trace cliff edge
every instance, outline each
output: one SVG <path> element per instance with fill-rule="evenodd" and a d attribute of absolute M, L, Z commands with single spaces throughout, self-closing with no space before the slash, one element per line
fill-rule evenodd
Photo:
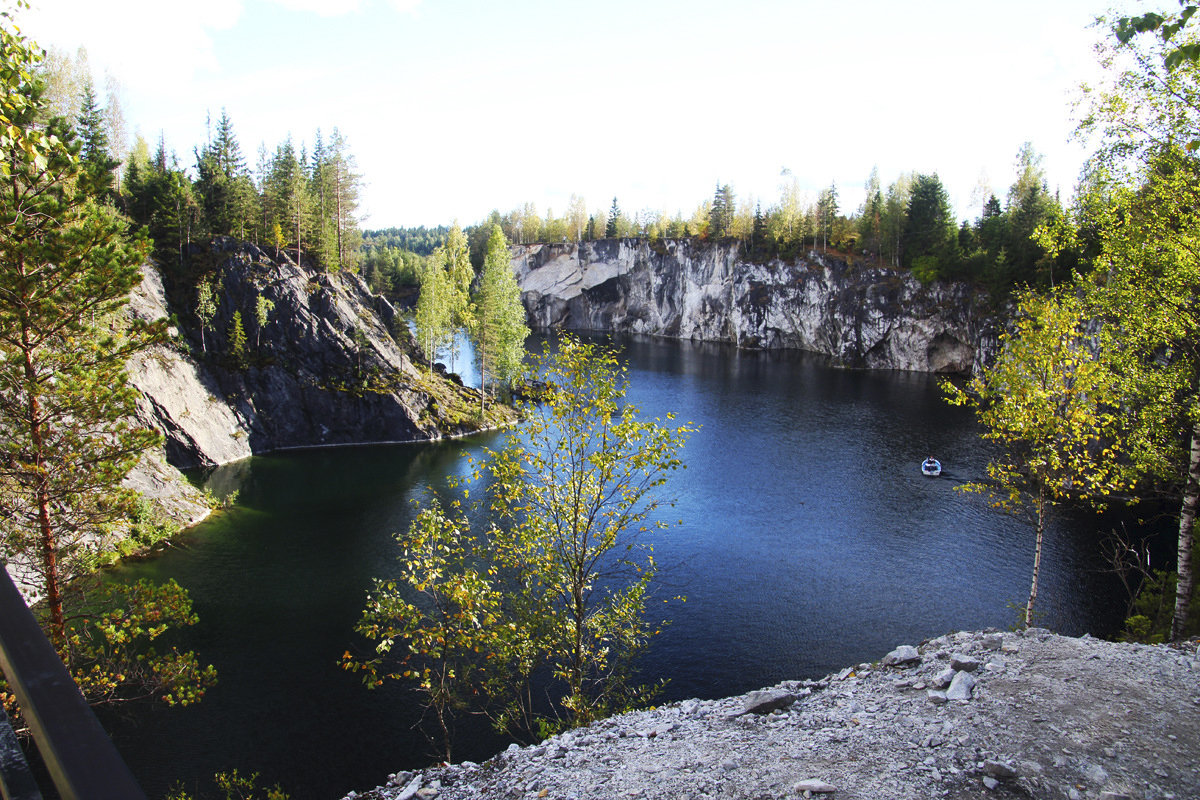
<path fill-rule="evenodd" d="M 166 286 L 158 270 L 148 266 L 132 304 L 133 312 L 148 320 L 169 318 L 176 324 L 173 341 L 140 356 L 130 367 L 131 379 L 143 394 L 140 419 L 164 432 L 166 461 L 179 469 L 228 463 L 254 454 L 289 448 L 428 440 L 464 434 L 513 421 L 512 410 L 493 403 L 481 419 L 478 393 L 427 369 L 402 319 L 385 299 L 371 293 L 357 274 L 320 272 L 248 243 L 220 237 L 194 256 L 191 281 Z M 216 308 L 211 319 L 202 324 L 194 307 L 195 283 L 211 285 Z"/>
<path fill-rule="evenodd" d="M 1039 628 L 1017 633 L 956 633 L 892 651 L 875 664 L 862 664 L 814 681 L 791 681 L 748 695 L 709 701 L 691 700 L 614 717 L 525 748 L 515 745 L 483 764 L 467 763 L 392 776 L 389 785 L 346 797 L 361 800 L 571 798 L 575 800 L 816 797 L 846 800 L 1004 799 L 1191 800 L 1200 796 L 1200 658 L 1196 640 L 1179 647 L 1126 644 L 1060 636 Z"/>
<path fill-rule="evenodd" d="M 532 327 L 543 330 L 560 329 L 644 334 L 692 340 L 730 343 L 743 348 L 791 348 L 822 354 L 847 367 L 967 374 L 979 369 L 996 352 L 1000 327 L 984 295 L 964 284 L 946 283 L 923 285 L 907 271 L 889 269 L 811 252 L 807 258 L 793 263 L 774 260 L 762 265 L 745 260 L 736 241 L 711 243 L 683 240 L 606 239 L 592 242 L 515 246 L 513 262 Z"/>

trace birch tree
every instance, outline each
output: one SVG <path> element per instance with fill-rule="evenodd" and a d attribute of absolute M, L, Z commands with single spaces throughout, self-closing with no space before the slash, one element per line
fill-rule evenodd
<path fill-rule="evenodd" d="M 947 381 L 943 385 L 952 404 L 973 406 L 985 430 L 984 437 L 1000 444 L 1000 453 L 987 464 L 988 481 L 967 483 L 960 489 L 986 495 L 994 507 L 1028 520 L 1034 532 L 1034 553 L 1031 586 L 1024 616 L 1025 626 L 1033 625 L 1046 526 L 1052 506 L 1066 501 L 1084 499 L 1099 503 L 1126 486 L 1125 475 L 1115 455 L 1121 438 L 1119 378 L 1107 360 L 1107 350 L 1093 350 L 1082 305 L 1076 296 L 1063 293 L 1044 298 L 1032 293 L 1022 296 L 1013 329 L 1002 338 L 1002 350 L 995 363 L 962 389 Z"/>
<path fill-rule="evenodd" d="M 1107 68 L 1107 83 L 1090 92 L 1081 132 L 1098 136 L 1100 147 L 1092 162 L 1090 180 L 1108 195 L 1094 210 L 1089 223 L 1101 251 L 1094 260 L 1091 296 L 1095 315 L 1104 321 L 1122 375 L 1130 409 L 1135 411 L 1128 456 L 1141 473 L 1177 487 L 1180 505 L 1177 544 L 1177 579 L 1169 638 L 1180 639 L 1196 626 L 1190 612 L 1194 591 L 1195 518 L 1200 508 L 1200 319 L 1195 300 L 1200 294 L 1200 170 L 1195 153 L 1200 136 L 1200 65 L 1190 58 L 1171 54 L 1191 52 L 1197 41 L 1194 30 L 1175 28 L 1166 40 L 1133 37 L 1100 48 L 1102 65 Z"/>
<path fill-rule="evenodd" d="M 657 510 L 672 502 L 660 493 L 670 474 L 682 466 L 680 451 L 693 427 L 641 419 L 638 409 L 624 399 L 628 383 L 612 351 L 567 337 L 538 366 L 546 387 L 519 434 L 511 435 L 501 450 L 490 452 L 473 477 L 485 485 L 484 514 L 466 515 L 461 502 L 428 504 L 399 543 L 403 550 L 399 579 L 375 582 L 356 630 L 373 644 L 364 657 L 345 652 L 343 665 L 373 687 L 392 679 L 409 682 L 421 692 L 434 718 L 442 754 L 450 760 L 453 716 L 464 712 L 486 713 L 500 730 L 539 737 L 647 703 L 653 688 L 639 685 L 633 661 L 657 631 L 644 614 L 657 569 L 646 533 L 667 525 L 655 522 Z"/>
<path fill-rule="evenodd" d="M 512 267 L 509 245 L 499 225 L 493 225 L 474 303 L 475 315 L 473 330 L 477 356 L 480 364 L 481 382 L 481 415 L 487 392 L 487 383 L 490 375 L 494 393 L 497 383 L 508 383 L 521 372 L 524 353 L 524 343 L 530 332 L 526 324 L 526 314 Z"/>
<path fill-rule="evenodd" d="M 415 314 L 415 326 L 417 339 L 426 358 L 431 365 L 436 361 L 438 354 L 448 343 L 453 329 L 450 294 L 452 290 L 439 253 L 435 251 L 434 256 L 429 259 L 420 275 L 420 291 Z"/>

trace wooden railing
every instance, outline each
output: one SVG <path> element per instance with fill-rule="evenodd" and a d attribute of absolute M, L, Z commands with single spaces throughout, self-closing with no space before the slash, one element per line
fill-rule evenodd
<path fill-rule="evenodd" d="M 0 666 L 59 794 L 66 800 L 145 800 L 145 796 L 12 582 L 7 570 L 0 564 Z M 5 800 L 40 800 L 41 796 L 6 716 L 0 735 L 0 792 Z"/>

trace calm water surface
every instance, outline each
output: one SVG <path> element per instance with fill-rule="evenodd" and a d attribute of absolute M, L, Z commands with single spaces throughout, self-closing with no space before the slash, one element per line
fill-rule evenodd
<path fill-rule="evenodd" d="M 671 515 L 685 523 L 655 540 L 667 595 L 684 594 L 687 602 L 656 606 L 673 621 L 655 641 L 644 667 L 649 678 L 670 677 L 665 699 L 721 696 L 877 659 L 893 647 L 963 628 L 1010 627 L 1027 594 L 1033 544 L 1029 528 L 953 488 L 982 474 L 986 455 L 969 411 L 946 406 L 930 376 L 836 370 L 799 354 L 748 353 L 721 346 L 636 340 L 621 344 L 630 367 L 630 399 L 652 417 L 672 412 L 703 427 L 685 447 L 686 468 L 667 487 L 679 500 Z M 267 783 L 280 782 L 293 798 L 329 798 L 378 785 L 392 772 L 429 763 L 409 694 L 396 686 L 370 692 L 337 665 L 343 651 L 361 646 L 351 632 L 372 579 L 396 572 L 394 533 L 404 531 L 425 488 L 465 471 L 462 456 L 498 444 L 499 434 L 452 443 L 315 450 L 261 457 L 221 469 L 209 479 L 214 486 L 239 488 L 238 505 L 190 533 L 162 556 L 125 566 L 118 578 L 175 578 L 191 592 L 200 621 L 186 643 L 220 671 L 220 684 L 194 709 L 139 706 L 105 714 L 104 722 L 151 796 L 161 796 L 175 781 L 193 790 L 219 770 L 259 771 Z M 1106 525 L 1083 513 L 1056 518 L 1047 539 L 1039 598 L 1047 626 L 1067 633 L 1109 631 L 1122 610 L 1122 599 L 1096 557 L 1095 536 Z M 458 758 L 483 759 L 505 744 L 491 735 L 473 735 L 456 750 Z M 918 463 L 933 453 L 946 468 L 939 480 L 922 477 Z"/>

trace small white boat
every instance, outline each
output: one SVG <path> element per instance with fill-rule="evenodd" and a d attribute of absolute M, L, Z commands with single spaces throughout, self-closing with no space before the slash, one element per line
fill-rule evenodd
<path fill-rule="evenodd" d="M 931 477 L 935 477 L 939 476 L 942 470 L 942 466 L 938 460 L 932 457 L 930 457 L 921 463 L 921 470 L 924 475 Z"/>

